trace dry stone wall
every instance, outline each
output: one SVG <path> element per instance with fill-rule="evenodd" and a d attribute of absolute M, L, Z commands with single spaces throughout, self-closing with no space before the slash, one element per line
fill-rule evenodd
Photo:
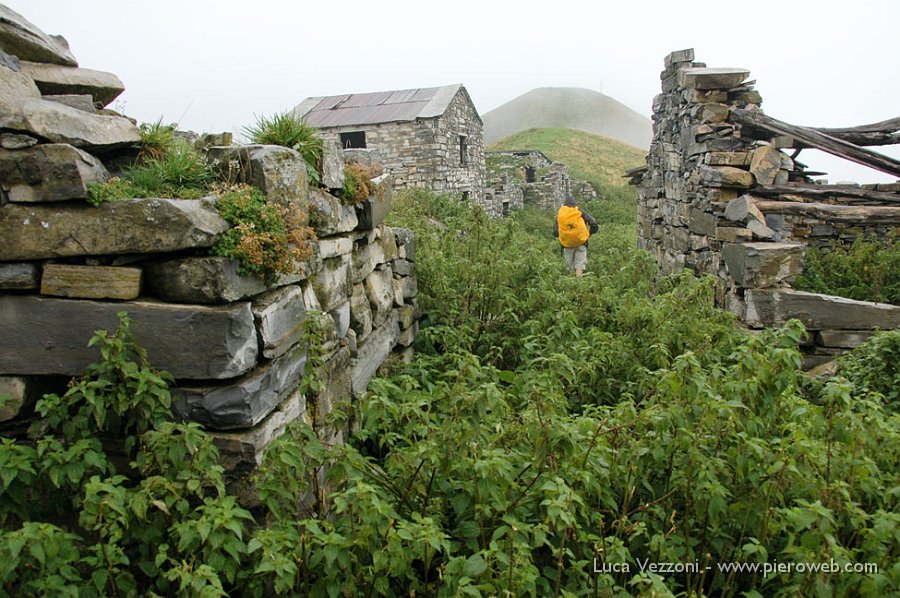
<path fill-rule="evenodd" d="M 849 187 L 812 185 L 802 165 L 781 149 L 791 145 L 791 140 L 747 130 L 732 117 L 735 110 L 759 111 L 762 99 L 746 69 L 711 68 L 694 61 L 693 49 L 667 55 L 661 76 L 662 92 L 653 101 L 654 137 L 645 167 L 631 172 L 638 196 L 639 246 L 654 254 L 663 272 L 670 273 L 685 267 L 718 279 L 717 301 L 752 327 L 776 326 L 793 317 L 801 319 L 810 331 L 807 366 L 816 364 L 870 336 L 875 328 L 900 327 L 900 307 L 874 304 L 797 291 L 790 287 L 793 280 L 802 270 L 807 245 L 828 245 L 834 238 L 851 241 L 861 235 L 881 237 L 900 226 L 900 184 Z"/>
<path fill-rule="evenodd" d="M 514 150 L 510 151 L 492 151 L 487 153 L 486 162 L 489 175 L 490 192 L 502 203 L 514 208 L 528 204 L 551 210 L 561 206 L 569 192 L 571 184 L 567 166 L 561 163 L 552 161 L 541 152 L 534 150 Z"/>
<path fill-rule="evenodd" d="M 21 60 L 0 52 L 0 190 L 0 393 L 15 399 L 0 412 L 0 434 L 22 435 L 36 400 L 46 392 L 64 392 L 67 381 L 100 357 L 97 349 L 86 344 L 97 329 L 114 330 L 119 312 L 127 312 L 153 366 L 172 373 L 175 416 L 200 423 L 215 436 L 227 469 L 238 474 L 258 465 L 263 449 L 294 419 L 320 422 L 327 411 L 363 392 L 371 378 L 384 366 L 410 358 L 420 316 L 415 275 L 415 240 L 411 231 L 383 224 L 391 202 L 390 176 L 379 181 L 387 187 L 386 197 L 354 208 L 322 190 L 309 188 L 305 163 L 295 150 L 271 146 L 213 147 L 207 155 L 220 171 L 264 190 L 269 201 L 305 210 L 318 236 L 311 257 L 275 280 L 242 274 L 236 261 L 212 255 L 209 248 L 230 225 L 218 215 L 215 196 L 194 200 L 154 198 L 107 202 L 95 208 L 86 202 L 89 184 L 108 178 L 107 163 L 133 154 L 139 131 L 127 118 L 71 108 L 49 100 L 37 79 L 17 65 L 24 60 L 74 61 L 60 44 L 17 15 L 20 29 L 33 32 L 19 45 L 10 42 L 10 31 L 0 27 L 0 49 L 22 51 Z M 308 348 L 301 338 L 301 324 L 309 317 L 318 318 L 324 330 L 325 388 L 311 403 L 297 390 L 307 362 Z M 97 85 L 93 106 L 111 99 L 108 84 Z M 65 117 L 34 126 L 32 116 L 43 111 Z M 320 428 L 329 441 L 341 441 L 343 431 Z M 96 90 L 79 74 L 82 93 L 91 94 Z M 29 51 L 31 40 L 40 40 L 47 47 Z"/>

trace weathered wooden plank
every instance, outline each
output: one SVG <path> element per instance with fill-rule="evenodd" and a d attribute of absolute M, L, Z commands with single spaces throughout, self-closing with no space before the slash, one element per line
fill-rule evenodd
<path fill-rule="evenodd" d="M 87 266 L 60 264 L 46 264 L 43 269 L 41 284 L 41 294 L 50 296 L 91 299 L 114 299 L 129 300 L 137 298 L 140 294 L 142 273 L 141 268 L 125 267 Z"/>
<path fill-rule="evenodd" d="M 834 128 L 814 127 L 813 129 L 819 132 L 860 146 L 879 145 L 890 145 L 900 143 L 900 116 L 876 123 L 854 127 Z"/>
<path fill-rule="evenodd" d="M 900 176 L 900 161 L 884 155 L 860 147 L 853 144 L 808 128 L 792 125 L 765 115 L 758 111 L 751 111 L 740 109 L 733 109 L 729 120 L 751 127 L 762 129 L 777 134 L 790 136 L 809 146 L 874 169 L 896 176 Z"/>
<path fill-rule="evenodd" d="M 855 206 L 835 205 L 819 203 L 802 203 L 779 201 L 756 200 L 755 205 L 761 212 L 767 215 L 774 214 L 787 214 L 808 216 L 829 221 L 850 222 L 856 222 L 870 224 L 896 224 L 900 219 L 900 207 L 890 206 Z"/>
<path fill-rule="evenodd" d="M 883 192 L 847 185 L 811 185 L 794 184 L 790 185 L 761 185 L 753 188 L 753 194 L 767 196 L 777 196 L 792 195 L 813 198 L 839 198 L 844 197 L 888 203 L 895 203 L 900 204 L 900 194 Z"/>

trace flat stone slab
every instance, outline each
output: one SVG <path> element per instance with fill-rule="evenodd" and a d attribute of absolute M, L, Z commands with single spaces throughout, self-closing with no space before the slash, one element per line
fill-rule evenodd
<path fill-rule="evenodd" d="M 238 274 L 239 263 L 235 260 L 218 256 L 181 258 L 148 264 L 145 268 L 146 290 L 150 295 L 168 301 L 181 303 L 214 304 L 228 303 L 255 296 L 266 291 L 267 286 L 261 276 Z"/>
<path fill-rule="evenodd" d="M 350 232 L 356 229 L 359 222 L 355 209 L 351 206 L 344 205 L 335 197 L 316 189 L 311 189 L 309 195 L 310 224 L 318 235 L 322 237 Z"/>
<path fill-rule="evenodd" d="M 42 96 L 43 100 L 54 102 L 92 114 L 99 114 L 94 102 L 92 96 L 79 94 L 62 94 L 60 95 L 46 95 Z"/>
<path fill-rule="evenodd" d="M 816 344 L 821 346 L 852 349 L 862 344 L 874 335 L 876 331 L 868 330 L 822 330 L 817 333 L 816 340 Z"/>
<path fill-rule="evenodd" d="M 398 317 L 395 313 L 390 316 L 385 324 L 371 333 L 358 347 L 357 356 L 352 361 L 351 373 L 352 389 L 353 394 L 358 396 L 364 392 L 369 382 L 395 346 L 400 335 L 400 329 L 398 323 Z"/>
<path fill-rule="evenodd" d="M 251 305 L 251 310 L 256 324 L 263 356 L 270 359 L 282 355 L 300 340 L 305 313 L 308 308 L 305 303 L 303 289 L 299 286 L 293 285 L 267 293 L 256 298 Z"/>
<path fill-rule="evenodd" d="M 304 370 L 307 359 L 306 347 L 295 347 L 292 351 L 267 364 L 257 368 L 247 375 L 229 384 L 213 386 L 201 386 L 183 385 L 172 390 L 175 411 L 182 417 L 219 430 L 251 428 L 260 422 L 296 389 Z"/>
<path fill-rule="evenodd" d="M 312 283 L 322 310 L 327 312 L 334 309 L 346 300 L 351 295 L 350 266 L 349 258 L 334 258 L 324 262 L 323 269 L 312 278 Z"/>
<path fill-rule="evenodd" d="M 231 147 L 210 147 L 207 154 L 211 165 L 230 180 L 237 180 L 254 186 L 261 190 L 269 199 L 282 205 L 300 204 L 305 210 L 310 192 L 307 173 L 307 166 L 299 152 L 290 148 L 272 145 L 248 145 Z"/>
<path fill-rule="evenodd" d="M 750 326 L 767 327 L 780 326 L 793 317 L 798 319 L 810 330 L 842 330 L 891 329 L 900 327 L 900 307 L 888 304 L 867 302 L 788 289 L 751 289 L 746 291 L 744 319 Z"/>
<path fill-rule="evenodd" d="M 0 289 L 9 290 L 33 290 L 39 287 L 41 275 L 41 267 L 34 263 L 0 263 Z"/>
<path fill-rule="evenodd" d="M 728 166 L 709 166 L 704 164 L 700 166 L 700 177 L 702 183 L 711 187 L 742 188 L 749 188 L 753 186 L 755 182 L 753 175 L 749 172 L 736 167 Z"/>
<path fill-rule="evenodd" d="M 356 207 L 357 216 L 359 221 L 358 230 L 372 230 L 383 223 L 392 206 L 392 178 L 388 173 L 371 180 L 374 184 L 384 186 L 385 190 L 383 198 L 371 198 Z"/>
<path fill-rule="evenodd" d="M 258 352 L 257 338 L 249 303 L 240 303 L 222 307 L 208 307 L 147 302 L 110 302 L 49 298 L 33 296 L 0 296 L 0 363 L 0 374 L 80 375 L 87 365 L 100 359 L 97 347 L 87 347 L 88 341 L 98 329 L 114 330 L 118 324 L 117 313 L 125 310 L 134 322 L 132 329 L 141 345 L 146 349 L 151 363 L 156 368 L 170 372 L 176 379 L 199 380 L 232 378 L 242 375 L 255 365 Z"/>
<path fill-rule="evenodd" d="M 139 143 L 141 138 L 139 128 L 126 118 L 103 114 L 93 114 L 55 102 L 38 99 L 27 99 L 20 104 L 21 117 L 17 124 L 9 127 L 29 132 L 55 143 L 65 143 L 95 151 L 106 151 Z"/>
<path fill-rule="evenodd" d="M 74 298 L 131 300 L 140 296 L 142 273 L 141 268 L 125 267 L 87 266 L 60 264 L 46 264 L 43 269 L 43 275 L 41 281 L 41 294 L 50 296 Z"/>
<path fill-rule="evenodd" d="M 97 158 L 68 144 L 42 144 L 23 149 L 9 150 L 0 148 L 0 185 L 8 194 L 10 202 L 44 202 L 88 198 L 88 185 L 105 181 L 109 176 L 107 170 Z"/>
<path fill-rule="evenodd" d="M 16 56 L 21 60 L 27 60 L 73 66 L 77 66 L 77 62 L 65 39 L 60 36 L 49 36 L 20 14 L 1 4 L 0 5 L 0 49 Z"/>
<path fill-rule="evenodd" d="M 42 63 L 31 62 L 23 60 L 21 63 L 22 71 L 32 77 L 43 95 L 58 95 L 83 94 L 90 95 L 94 102 L 98 102 L 105 106 L 109 104 L 125 90 L 124 85 L 118 77 L 111 73 L 89 69 Z"/>
<path fill-rule="evenodd" d="M 805 249 L 805 245 L 801 243 L 783 242 L 770 243 L 758 242 L 754 243 L 727 243 L 723 245 L 722 255 L 730 275 L 742 288 L 764 288 L 777 285 L 794 277 L 802 272 Z"/>
<path fill-rule="evenodd" d="M 703 90 L 730 89 L 739 86 L 750 74 L 749 70 L 737 68 L 687 68 L 679 71 L 678 81 L 681 86 L 687 89 Z"/>
<path fill-rule="evenodd" d="M 228 223 L 219 216 L 212 200 L 134 199 L 121 201 L 107 202 L 98 207 L 87 205 L 31 205 L 9 204 L 0 208 L 0 261 L 16 261 L 78 256 L 159 253 L 212 246 L 217 235 L 228 229 Z"/>

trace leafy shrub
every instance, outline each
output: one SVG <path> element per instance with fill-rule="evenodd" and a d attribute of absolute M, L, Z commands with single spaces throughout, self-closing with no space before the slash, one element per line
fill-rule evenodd
<path fill-rule="evenodd" d="M 260 274 L 270 279 L 279 273 L 292 273 L 296 267 L 296 262 L 301 262 L 313 255 L 311 242 L 316 240 L 315 234 L 308 224 L 308 216 L 295 205 L 286 207 L 270 203 L 261 191 L 247 184 L 217 188 L 219 213 L 232 227 L 219 236 L 213 248 L 214 254 L 238 260 L 240 264 L 240 272 L 246 274 Z"/>
<path fill-rule="evenodd" d="M 855 350 L 840 357 L 841 375 L 847 377 L 857 388 L 883 396 L 886 406 L 895 412 L 900 411 L 900 330 L 881 331 Z"/>
<path fill-rule="evenodd" d="M 859 236 L 850 246 L 840 242 L 833 242 L 829 249 L 821 249 L 812 247 L 807 250 L 804 271 L 796 280 L 793 286 L 801 290 L 836 295 L 859 300 L 900 304 L 900 245 L 895 234 L 888 236 L 883 243 L 876 240 L 866 240 Z"/>
<path fill-rule="evenodd" d="M 308 175 L 312 184 L 318 184 L 320 180 L 321 163 L 323 151 L 322 141 L 316 135 L 316 129 L 308 125 L 291 111 L 281 112 L 270 117 L 264 116 L 257 116 L 254 124 L 244 128 L 244 133 L 252 143 L 284 146 L 298 151 L 306 163 Z"/>
<path fill-rule="evenodd" d="M 344 183 L 340 196 L 347 203 L 358 206 L 372 197 L 379 201 L 383 201 L 386 190 L 383 185 L 375 184 L 372 180 L 381 174 L 381 169 L 376 166 L 367 166 L 357 163 L 346 164 L 344 170 L 345 175 Z"/>

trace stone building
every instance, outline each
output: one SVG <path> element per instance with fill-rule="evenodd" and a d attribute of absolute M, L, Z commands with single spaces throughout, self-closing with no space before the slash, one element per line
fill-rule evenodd
<path fill-rule="evenodd" d="M 553 161 L 538 150 L 487 151 L 486 160 L 489 188 L 487 192 L 506 214 L 510 208 L 521 207 L 526 204 L 549 209 L 554 209 L 562 204 L 567 194 L 571 193 L 571 183 L 567 166 L 561 163 Z"/>
<path fill-rule="evenodd" d="M 326 142 L 338 142 L 343 149 L 377 149 L 387 173 L 392 175 L 395 189 L 425 187 L 435 191 L 460 194 L 464 199 L 484 204 L 485 162 L 482 132 L 483 123 L 466 89 L 460 84 L 439 87 L 307 98 L 293 110 L 309 124 L 319 129 Z"/>

